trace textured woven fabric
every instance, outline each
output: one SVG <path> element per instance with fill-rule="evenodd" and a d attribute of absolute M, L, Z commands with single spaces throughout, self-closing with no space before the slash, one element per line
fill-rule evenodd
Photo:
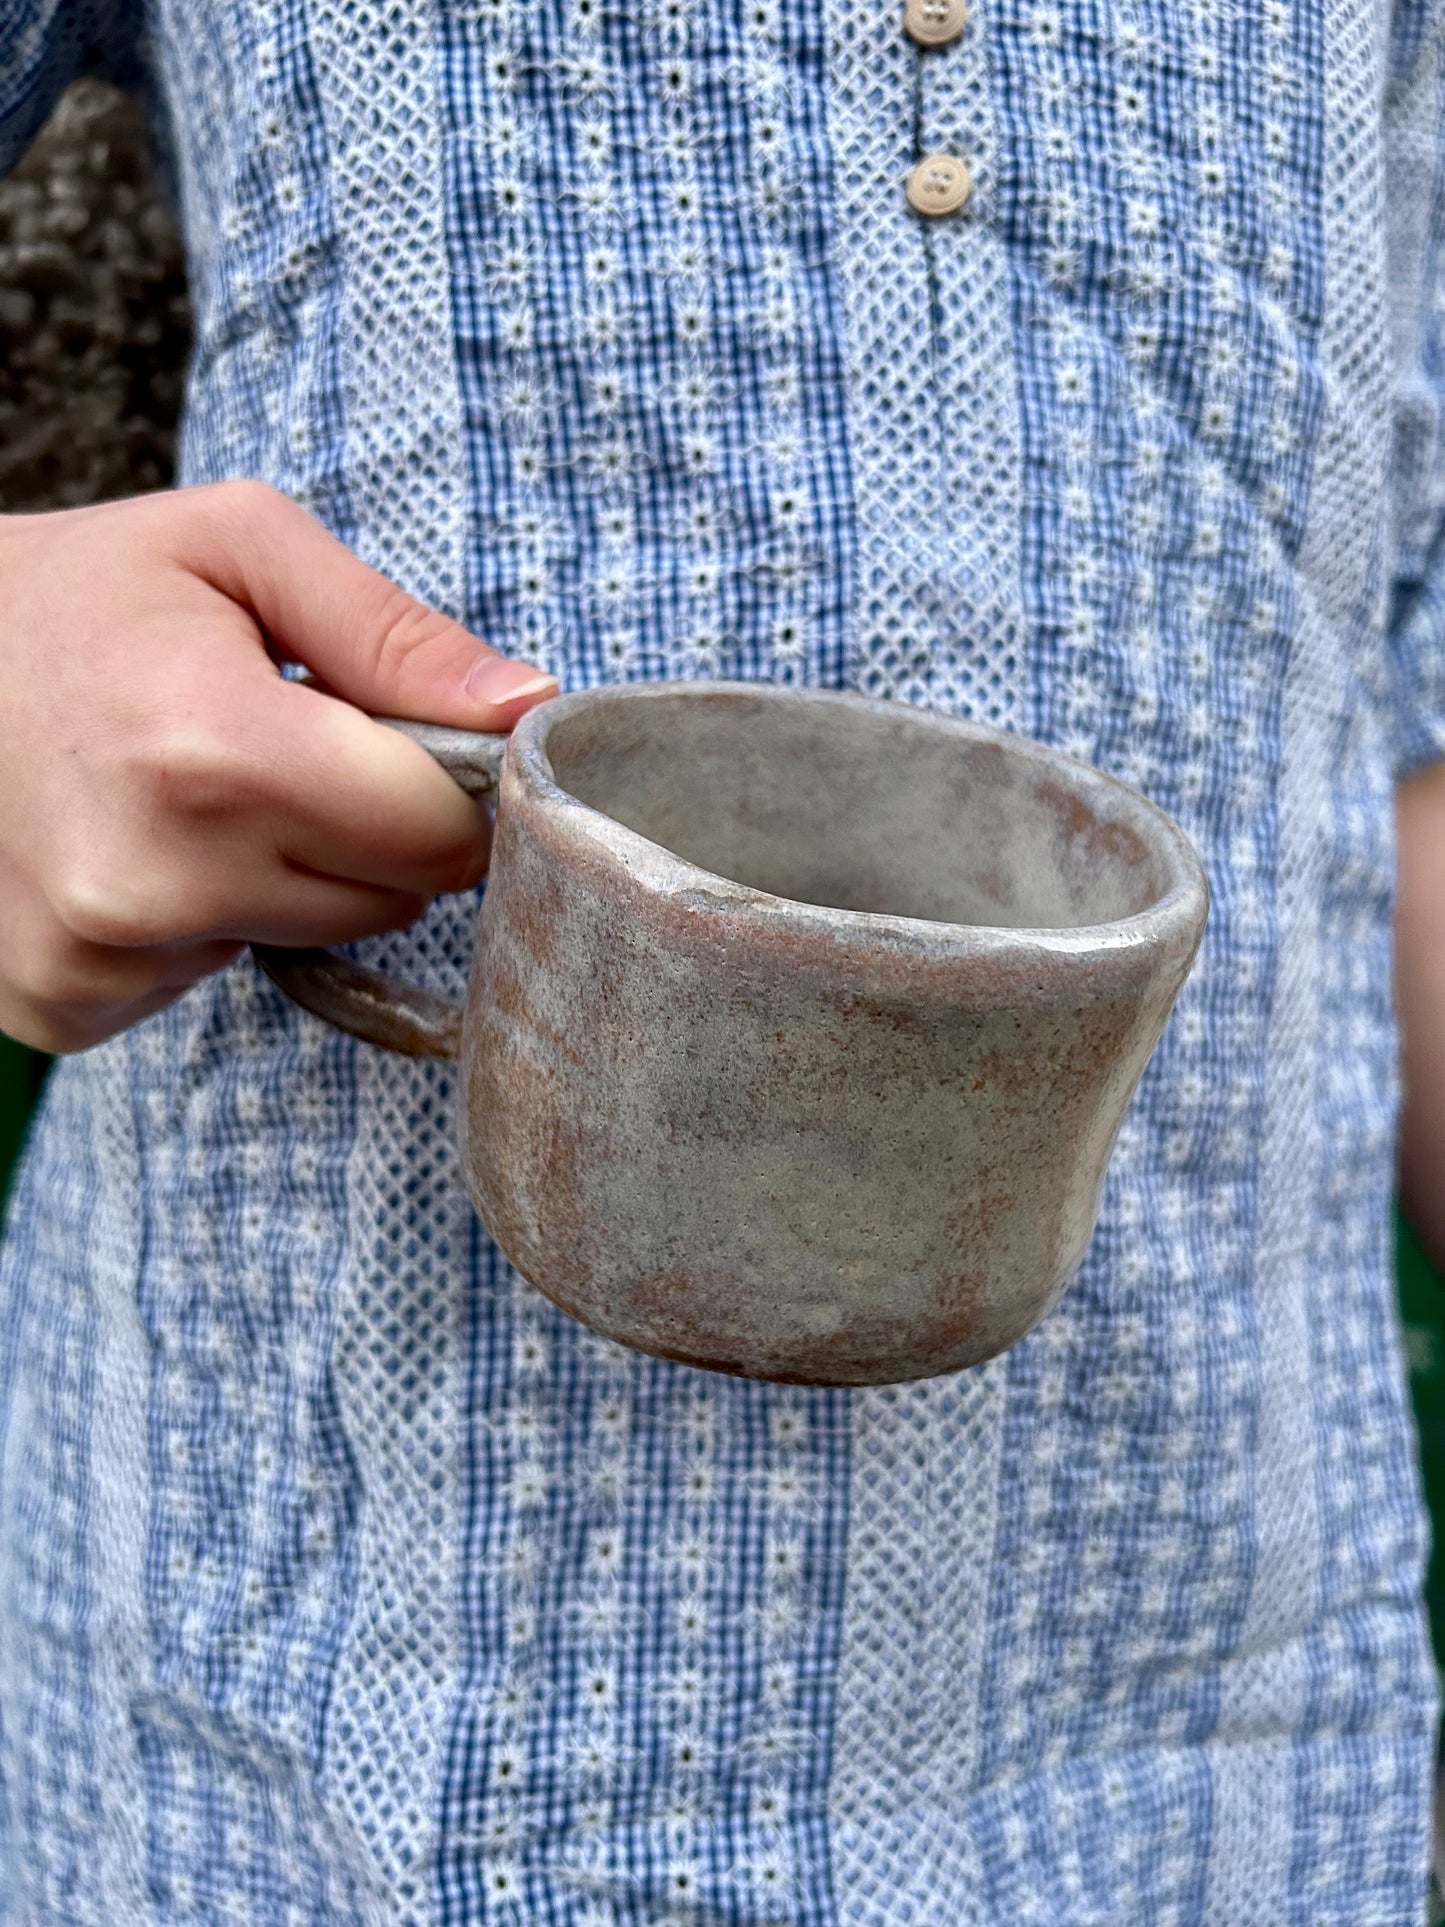
<path fill-rule="evenodd" d="M 283 488 L 394 577 L 569 684 L 712 674 L 849 686 L 998 721 L 1099 761 L 1172 809 L 1199 843 L 1215 895 L 1203 956 L 1122 1131 L 1096 1238 L 1061 1308 L 1005 1358 L 949 1381 L 853 1395 L 737 1383 L 636 1356 L 584 1332 L 516 1279 L 463 1202 L 450 1138 L 450 1071 L 359 1048 L 295 1011 L 244 963 L 55 1077 L 16 1195 L 0 1288 L 0 1919 L 37 1927 L 245 1922 L 264 1927 L 634 1927 L 662 1921 L 817 1927 L 1209 1922 L 1209 1927 L 1400 1927 L 1421 1917 L 1435 1705 L 1418 1595 L 1423 1537 L 1391 1303 L 1387 1225 L 1395 1103 L 1388 953 L 1393 776 L 1445 750 L 1445 7 L 1374 0 L 973 0 L 963 38 L 926 56 L 903 36 L 893 0 L 148 0 L 147 9 L 0 0 L 0 146 L 14 152 L 82 61 L 144 62 L 167 114 L 181 185 L 198 332 L 183 445 L 187 481 L 255 474 Z M 464 980 L 475 904 L 445 900 L 416 931 L 362 948 L 443 989 Z M 966 155 L 976 193 L 958 218 L 921 222 L 901 191 L 920 152 Z"/>

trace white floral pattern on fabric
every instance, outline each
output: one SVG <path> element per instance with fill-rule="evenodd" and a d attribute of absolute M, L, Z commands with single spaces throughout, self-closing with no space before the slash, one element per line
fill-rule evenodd
<path fill-rule="evenodd" d="M 553 1310 L 512 1274 L 464 1206 L 454 1170 L 448 1069 L 393 1062 L 321 1029 L 243 965 L 55 1078 L 0 1263 L 0 1767 L 6 1840 L 0 1915 L 50 1927 L 80 1922 L 632 1927 L 662 1919 L 795 1927 L 993 1922 L 1396 1923 L 1417 1910 L 1423 1866 L 1434 1694 L 1417 1595 L 1423 1542 L 1390 1311 L 1390 774 L 1438 739 L 1439 347 L 1443 10 L 1401 1 L 1387 57 L 1371 0 L 977 0 L 959 41 L 924 54 L 890 11 L 743 0 L 151 1 L 148 42 L 176 133 L 197 309 L 185 476 L 261 475 L 403 581 L 570 684 L 717 673 L 843 685 L 1004 722 L 1105 764 L 1173 809 L 1201 845 L 1216 896 L 1204 957 L 1122 1132 L 1098 1235 L 1062 1308 L 1009 1356 L 954 1382 L 861 1395 L 736 1383 L 619 1351 Z M 0 0 L 0 112 L 12 147 L 80 53 L 45 0 Z M 463 981 L 475 903 L 455 900 L 365 952 L 449 991 Z M 956 219 L 926 224 L 905 207 L 903 179 L 921 151 L 963 154 L 976 190 Z M 119 59 L 124 11 L 71 11 Z M 1394 168 L 1388 273 L 1378 184 Z M 1410 622 L 1383 616 L 1397 573 Z M 1392 379 L 1402 432 L 1385 461 Z"/>
<path fill-rule="evenodd" d="M 570 684 L 664 676 L 737 675 L 836 683 L 842 675 L 848 487 L 830 286 L 822 53 L 786 10 L 761 4 L 725 10 L 653 0 L 623 11 L 577 0 L 557 10 L 473 2 L 447 10 L 442 64 L 450 79 L 447 144 L 462 395 L 471 468 L 469 621 L 500 648 L 553 667 Z"/>

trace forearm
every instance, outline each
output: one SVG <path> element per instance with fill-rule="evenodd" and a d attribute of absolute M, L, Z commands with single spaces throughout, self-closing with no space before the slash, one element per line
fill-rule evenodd
<path fill-rule="evenodd" d="M 1397 795 L 1399 879 L 1396 919 L 1396 995 L 1401 1029 L 1404 1094 L 1400 1147 L 1402 1199 L 1406 1212 L 1436 1266 L 1445 1271 L 1445 762 L 1431 765 L 1400 785 Z"/>

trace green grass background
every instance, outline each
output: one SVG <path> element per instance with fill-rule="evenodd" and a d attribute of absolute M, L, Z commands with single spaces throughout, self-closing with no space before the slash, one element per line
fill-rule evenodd
<path fill-rule="evenodd" d="M 22 1142 L 26 1123 L 41 1084 L 45 1060 L 0 1034 L 0 1201 L 4 1196 L 11 1171 Z"/>
<path fill-rule="evenodd" d="M 1419 1436 L 1420 1458 L 1426 1496 L 1434 1527 L 1434 1543 L 1427 1581 L 1427 1593 L 1437 1664 L 1445 1669 L 1445 1280 L 1433 1269 L 1408 1225 L 1397 1217 L 1396 1236 L 1397 1275 L 1407 1363 Z"/>

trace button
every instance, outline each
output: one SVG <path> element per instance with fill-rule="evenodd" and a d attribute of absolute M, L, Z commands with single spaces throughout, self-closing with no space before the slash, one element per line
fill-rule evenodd
<path fill-rule="evenodd" d="M 910 172 L 906 190 L 908 202 L 920 214 L 931 216 L 948 215 L 960 209 L 969 199 L 972 189 L 972 177 L 967 163 L 957 156 L 940 154 L 926 157 Z"/>
<path fill-rule="evenodd" d="M 905 0 L 904 29 L 917 43 L 925 47 L 936 47 L 948 44 L 960 36 L 967 21 L 967 0 Z"/>

